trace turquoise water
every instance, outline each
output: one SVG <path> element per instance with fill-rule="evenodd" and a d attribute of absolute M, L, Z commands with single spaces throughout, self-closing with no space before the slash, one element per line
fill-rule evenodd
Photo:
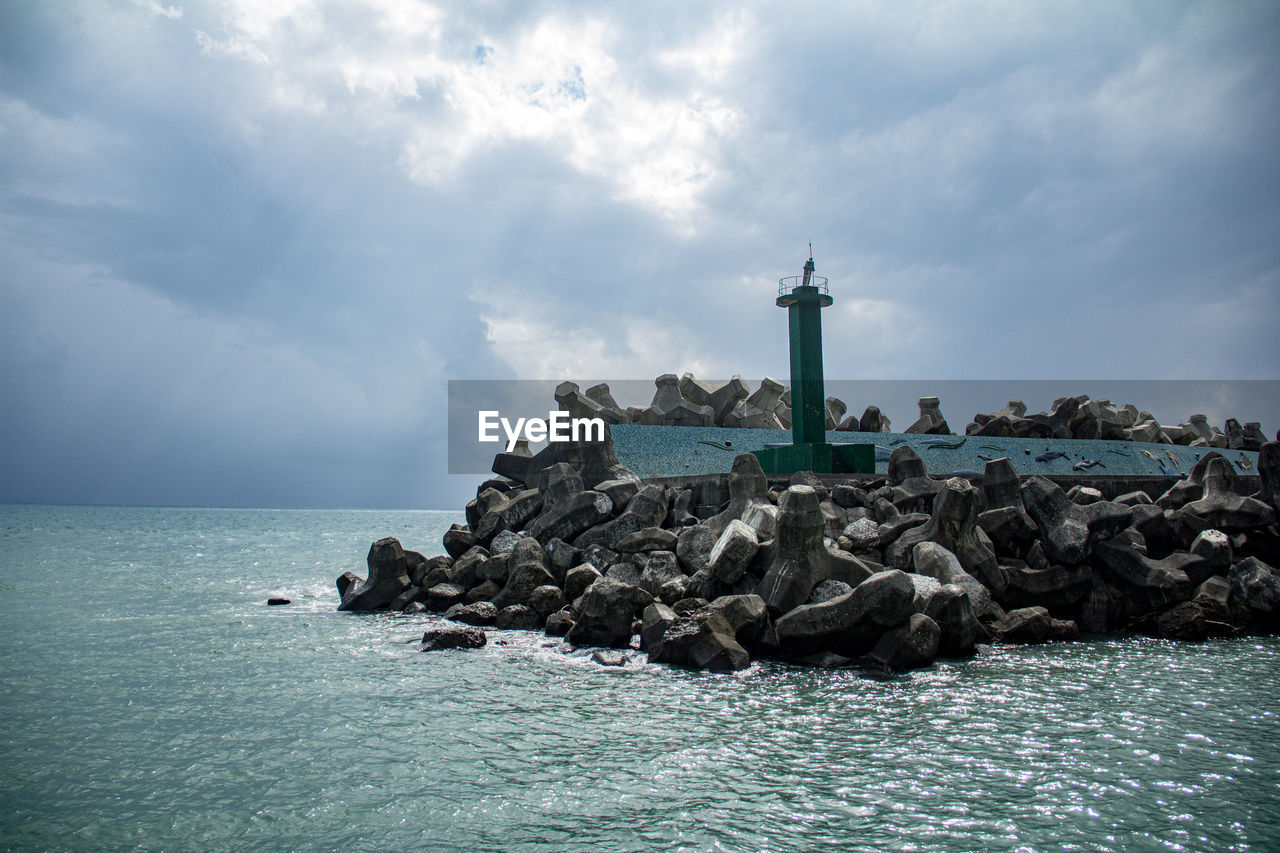
<path fill-rule="evenodd" d="M 635 663 L 622 670 L 601 668 L 539 635 L 493 631 L 482 650 L 421 654 L 413 645 L 428 617 L 338 614 L 332 579 L 346 569 L 361 571 L 370 541 L 387 534 L 431 554 L 454 515 L 435 512 L 312 511 L 0 507 L 0 848 L 19 850 L 778 850 L 817 849 L 1008 850 L 1276 850 L 1280 846 L 1280 643 L 1273 639 L 1182 645 L 1142 639 L 1000 649 L 891 680 L 765 664 L 731 675 L 698 674 Z M 272 594 L 294 599 L 288 607 L 265 607 Z"/>

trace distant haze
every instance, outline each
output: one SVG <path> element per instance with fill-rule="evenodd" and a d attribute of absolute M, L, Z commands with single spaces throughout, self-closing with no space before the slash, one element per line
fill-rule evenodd
<path fill-rule="evenodd" d="M 459 508 L 477 479 L 446 475 L 446 380 L 467 379 L 652 378 L 662 373 L 788 378 L 786 314 L 773 305 L 778 277 L 799 274 L 811 239 L 818 273 L 829 276 L 835 304 L 822 313 L 827 377 L 884 381 L 883 391 L 845 397 L 855 413 L 876 402 L 904 429 L 921 394 L 938 394 L 953 430 L 1019 396 L 1036 412 L 1064 393 L 1112 397 L 1176 422 L 1197 411 L 1280 427 L 1275 393 L 1228 381 L 1280 379 L 1280 6 L 1273 2 L 860 2 L 824 5 L 643 3 L 434 4 L 412 0 L 271 3 L 116 0 L 100 3 L 0 3 L 0 502 Z M 992 399 L 942 380 L 1016 380 Z M 1120 380 L 1208 380 L 1205 384 L 1114 385 Z"/>

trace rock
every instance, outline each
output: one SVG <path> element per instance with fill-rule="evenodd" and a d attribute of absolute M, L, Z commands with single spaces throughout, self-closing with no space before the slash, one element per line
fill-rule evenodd
<path fill-rule="evenodd" d="M 541 628 L 542 622 L 531 607 L 521 604 L 515 604 L 499 609 L 495 622 L 495 628 L 511 630 L 535 630 Z"/>
<path fill-rule="evenodd" d="M 945 424 L 945 419 L 939 409 L 939 398 L 935 396 L 918 398 L 919 416 L 916 422 L 904 431 L 910 434 L 936 434 L 938 427 Z"/>
<path fill-rule="evenodd" d="M 692 512 L 694 493 L 693 489 L 685 489 L 679 491 L 669 503 L 668 516 L 663 527 L 680 528 L 697 524 L 699 520 Z"/>
<path fill-rule="evenodd" d="M 913 583 L 914 591 L 912 608 L 913 612 L 922 613 L 926 612 L 929 603 L 934 595 L 940 590 L 941 584 L 935 579 L 924 575 L 909 573 L 909 577 Z"/>
<path fill-rule="evenodd" d="M 446 623 L 428 627 L 423 635 L 421 651 L 428 651 L 459 648 L 481 648 L 487 643 L 485 632 L 475 627 Z"/>
<path fill-rule="evenodd" d="M 528 606 L 537 615 L 540 625 L 553 613 L 566 606 L 566 597 L 560 588 L 554 585 L 544 585 L 534 588 L 528 599 Z"/>
<path fill-rule="evenodd" d="M 717 613 L 703 611 L 685 616 L 679 616 L 665 628 L 660 640 L 648 645 L 649 661 L 666 663 L 698 669 L 729 671 L 744 669 L 750 662 L 749 655 L 734 638 L 732 629 Z"/>
<path fill-rule="evenodd" d="M 898 672 L 930 665 L 939 649 L 941 631 L 933 619 L 922 613 L 913 613 L 905 623 L 884 633 L 867 657 L 867 661 L 889 672 Z"/>
<path fill-rule="evenodd" d="M 1122 615 L 1120 605 L 1105 582 L 1096 573 L 1091 579 L 1091 586 L 1082 603 L 1080 613 L 1080 625 L 1083 630 L 1094 633 L 1101 633 L 1111 630 L 1119 624 Z"/>
<path fill-rule="evenodd" d="M 504 530 L 496 534 L 490 541 L 489 546 L 489 551 L 492 556 L 497 556 L 510 553 L 514 548 L 517 542 L 522 538 L 519 534 L 509 530 Z"/>
<path fill-rule="evenodd" d="M 1193 601 L 1186 601 L 1176 605 L 1158 616 L 1156 620 L 1156 631 L 1159 636 L 1171 639 L 1196 641 L 1206 639 L 1209 635 L 1209 628 L 1203 611 L 1200 605 Z"/>
<path fill-rule="evenodd" d="M 607 383 L 599 383 L 586 389 L 584 393 L 587 398 L 599 405 L 601 409 L 606 410 L 600 416 L 606 419 L 607 423 L 617 423 L 624 424 L 629 423 L 630 419 L 626 412 L 622 409 L 613 397 Z"/>
<path fill-rule="evenodd" d="M 849 550 L 855 552 L 875 549 L 879 547 L 880 532 L 878 523 L 869 518 L 861 518 L 852 522 L 845 527 L 841 535 L 849 540 Z"/>
<path fill-rule="evenodd" d="M 661 643 L 661 639 L 667 628 L 677 620 L 677 614 L 668 606 L 661 603 L 654 603 L 646 607 L 643 612 L 640 634 L 641 639 L 640 648 L 645 651 Z"/>
<path fill-rule="evenodd" d="M 921 542 L 930 541 L 940 544 L 956 556 L 965 570 L 998 594 L 1003 591 L 1004 580 L 989 539 L 978 529 L 979 493 L 967 480 L 957 477 L 948 479 L 934 501 L 932 518 L 922 526 L 906 531 L 885 552 L 886 561 L 897 568 L 906 569 L 912 567 L 914 546 Z"/>
<path fill-rule="evenodd" d="M 655 379 L 656 390 L 653 400 L 639 422 L 643 424 L 675 426 L 713 426 L 715 422 L 715 413 L 711 406 L 692 403 L 681 394 L 680 379 L 673 374 L 663 374 Z"/>
<path fill-rule="evenodd" d="M 1251 528 L 1267 526 L 1275 521 L 1276 513 L 1269 505 L 1255 498 L 1242 496 L 1235 491 L 1238 482 L 1226 459 L 1219 457 L 1210 461 L 1205 472 L 1202 484 L 1204 496 L 1200 499 L 1187 503 L 1181 508 L 1182 512 L 1190 514 L 1219 530 L 1245 530 Z"/>
<path fill-rule="evenodd" d="M 669 551 L 674 552 L 677 544 L 677 535 L 673 532 L 656 527 L 647 527 L 629 534 L 621 539 L 616 546 L 619 553 L 628 554 L 656 551 Z"/>
<path fill-rule="evenodd" d="M 721 596 L 709 604 L 706 609 L 724 620 L 731 630 L 732 634 L 739 644 L 745 647 L 751 646 L 764 631 L 768 621 L 766 604 L 759 596 L 752 594 Z"/>
<path fill-rule="evenodd" d="M 446 611 L 452 606 L 463 602 L 466 592 L 461 586 L 451 583 L 441 583 L 426 590 L 422 600 L 428 610 L 436 612 Z"/>
<path fill-rule="evenodd" d="M 425 594 L 422 589 L 411 585 L 403 591 L 388 605 L 387 609 L 394 612 L 403 612 L 410 604 L 417 603 Z"/>
<path fill-rule="evenodd" d="M 994 636 L 1006 643 L 1021 644 L 1036 644 L 1045 642 L 1050 639 L 1052 628 L 1052 618 L 1044 607 L 1034 606 L 1009 611 L 1004 618 L 990 626 Z"/>
<path fill-rule="evenodd" d="M 1205 559 L 1205 569 L 1208 574 L 1215 574 L 1226 575 L 1233 564 L 1233 556 L 1231 542 L 1226 534 L 1217 530 L 1209 529 L 1200 532 L 1193 541 L 1189 552 Z"/>
<path fill-rule="evenodd" d="M 1092 586 L 1092 570 L 1087 566 L 1070 567 L 1057 564 L 1041 569 L 1031 569 L 1025 566 L 1008 565 L 1006 571 L 1009 583 L 1001 599 L 1006 607 L 1024 607 L 1038 604 L 1053 610 L 1067 607 L 1083 599 L 1089 592 Z"/>
<path fill-rule="evenodd" d="M 892 502 L 896 509 L 903 511 L 926 506 L 943 487 L 942 483 L 928 478 L 923 462 L 913 449 L 906 445 L 902 445 L 895 448 L 890 456 L 887 471 L 887 480 L 892 489 Z"/>
<path fill-rule="evenodd" d="M 267 606 L 279 606 L 288 605 L 292 603 L 290 599 L 282 597 L 272 597 L 267 600 Z"/>
<path fill-rule="evenodd" d="M 480 568 L 490 557 L 489 552 L 482 546 L 475 546 L 454 560 L 447 579 L 435 582 L 452 582 L 466 589 L 473 587 L 481 581 Z M 424 577 L 424 584 L 427 579 Z"/>
<path fill-rule="evenodd" d="M 1258 457 L 1257 468 L 1261 483 L 1261 488 L 1257 497 L 1271 506 L 1273 510 L 1280 513 L 1280 440 L 1262 444 Z"/>
<path fill-rule="evenodd" d="M 1150 496 L 1144 491 L 1139 490 L 1126 493 L 1116 498 L 1114 502 L 1115 503 L 1127 506 L 1151 505 L 1155 503 Z"/>
<path fill-rule="evenodd" d="M 605 577 L 616 579 L 631 586 L 639 587 L 644 570 L 643 566 L 646 561 L 642 558 L 639 563 L 632 560 L 619 560 L 608 567 L 605 571 Z"/>
<path fill-rule="evenodd" d="M 687 615 L 702 609 L 708 606 L 709 602 L 705 599 L 697 597 L 690 597 L 676 602 L 670 608 L 678 615 Z"/>
<path fill-rule="evenodd" d="M 678 535 L 676 555 L 685 572 L 691 575 L 708 568 L 710 553 L 718 540 L 719 534 L 710 526 L 705 523 L 683 528 Z"/>
<path fill-rule="evenodd" d="M 625 507 L 640 490 L 640 481 L 633 479 L 607 480 L 596 485 L 593 490 L 607 495 L 611 500 L 615 509 L 619 510 Z"/>
<path fill-rule="evenodd" d="M 584 564 L 568 571 L 565 576 L 564 591 L 567 600 L 574 601 L 593 583 L 602 576 L 595 566 L 588 564 Z"/>
<path fill-rule="evenodd" d="M 756 591 L 773 613 L 785 613 L 807 601 L 814 586 L 826 579 L 844 580 L 854 585 L 870 575 L 870 571 L 855 558 L 829 550 L 822 545 L 824 522 L 819 506 L 818 495 L 810 486 L 791 486 L 781 497 L 776 546 L 767 570 Z"/>
<path fill-rule="evenodd" d="M 648 592 L 652 596 L 659 597 L 661 589 L 666 583 L 684 576 L 679 566 L 676 556 L 672 551 L 658 550 L 648 554 L 640 577 L 636 585 Z"/>
<path fill-rule="evenodd" d="M 976 578 L 964 571 L 956 555 L 940 544 L 933 542 L 920 542 L 912 550 L 912 567 L 916 573 L 935 579 L 942 585 L 958 585 L 964 590 L 978 619 L 985 622 L 997 620 L 1005 615 L 1003 609 L 993 601 L 989 590 Z"/>
<path fill-rule="evenodd" d="M 1232 620 L 1230 603 L 1231 583 L 1227 578 L 1215 575 L 1208 578 L 1196 588 L 1191 600 L 1199 606 L 1209 628 L 1213 634 L 1233 633 L 1234 627 L 1230 624 Z"/>
<path fill-rule="evenodd" d="M 339 611 L 370 611 L 384 609 L 410 585 L 409 568 L 402 546 L 396 538 L 388 537 L 373 543 L 367 556 L 368 579 L 357 583 L 347 582 L 346 590 L 338 607 Z"/>
<path fill-rule="evenodd" d="M 1068 499 L 1079 505 L 1089 505 L 1104 500 L 1102 492 L 1095 488 L 1080 485 L 1076 485 L 1067 492 Z"/>
<path fill-rule="evenodd" d="M 582 595 L 575 604 L 578 614 L 574 624 L 567 635 L 568 641 L 577 646 L 596 646 L 626 648 L 630 645 L 632 619 L 637 610 L 638 594 L 648 597 L 642 590 L 608 577 L 596 580 Z"/>
<path fill-rule="evenodd" d="M 971 655 L 978 640 L 986 636 L 975 614 L 971 600 L 965 589 L 956 584 L 941 585 L 930 599 L 924 613 L 936 623 L 940 631 L 937 654 L 952 657 L 958 657 Z"/>
<path fill-rule="evenodd" d="M 479 627 L 493 625 L 496 620 L 498 613 L 497 608 L 489 601 L 466 604 L 455 604 L 445 611 L 444 618 L 448 620 Z"/>
<path fill-rule="evenodd" d="M 347 591 L 357 585 L 363 583 L 363 579 L 349 571 L 344 573 L 336 579 L 336 587 L 340 599 L 344 597 Z"/>
<path fill-rule="evenodd" d="M 1044 477 L 1036 475 L 1029 478 L 1022 485 L 1024 506 L 1041 531 L 1041 539 L 1045 552 L 1051 560 L 1072 565 L 1084 562 L 1098 540 L 1110 537 L 1128 524 L 1132 516 L 1131 508 L 1105 501 L 1082 506 L 1072 503 L 1058 486 Z"/>
<path fill-rule="evenodd" d="M 1180 552 L 1173 553 L 1161 560 L 1152 559 L 1132 545 L 1118 540 L 1097 543 L 1094 549 L 1099 569 L 1126 589 L 1126 597 L 1129 602 L 1131 616 L 1142 616 L 1161 611 L 1188 598 L 1192 587 L 1187 567 L 1196 573 L 1205 562 L 1202 557 Z"/>
<path fill-rule="evenodd" d="M 735 375 L 730 381 L 711 392 L 710 396 L 706 404 L 712 408 L 714 420 L 717 425 L 726 426 L 729 415 L 733 413 L 738 404 L 746 400 L 750 394 L 749 389 L 741 376 Z"/>
<path fill-rule="evenodd" d="M 842 654 L 861 654 L 870 648 L 876 638 L 887 629 L 905 620 L 912 611 L 915 589 L 910 577 L 904 572 L 893 570 L 875 574 L 855 587 L 847 594 L 816 604 L 804 604 L 785 613 L 775 623 L 778 641 L 794 651 L 832 650 Z"/>
<path fill-rule="evenodd" d="M 571 608 L 566 607 L 548 616 L 545 627 L 545 632 L 548 636 L 557 637 L 565 636 L 572 627 L 574 622 Z"/>
<path fill-rule="evenodd" d="M 534 589 L 544 585 L 555 585 L 555 580 L 548 568 L 548 562 L 545 552 L 537 539 L 532 537 L 525 537 L 516 545 L 508 559 L 508 580 L 500 593 L 494 598 L 493 603 L 500 611 L 511 605 L 520 604 L 527 604 Z"/>
<path fill-rule="evenodd" d="M 598 649 L 592 653 L 591 658 L 592 661 L 602 666 L 621 667 L 625 666 L 631 659 L 632 655 L 628 652 L 613 650 Z"/>
<path fill-rule="evenodd" d="M 622 513 L 614 519 L 598 524 L 580 535 L 573 541 L 577 547 L 585 549 L 593 545 L 600 545 L 614 550 L 625 536 L 640 530 L 660 525 L 667 514 L 667 502 L 665 490 L 656 484 L 650 484 L 641 489 L 628 503 Z"/>
<path fill-rule="evenodd" d="M 1007 456 L 986 462 L 982 483 L 982 487 L 987 509 L 992 510 L 1003 507 L 1024 508 L 1020 488 L 1020 478 Z"/>
<path fill-rule="evenodd" d="M 846 582 L 834 580 L 825 580 L 815 586 L 806 604 L 814 604 L 821 603 L 851 592 L 853 587 Z"/>
<path fill-rule="evenodd" d="M 713 576 L 724 583 L 731 584 L 740 579 L 757 551 L 759 546 L 755 531 L 741 520 L 733 519 L 727 525 L 710 552 L 708 563 L 708 568 Z"/>
<path fill-rule="evenodd" d="M 1232 567 L 1229 578 L 1233 595 L 1250 610 L 1267 616 L 1280 615 L 1280 578 L 1272 567 L 1254 557 L 1248 557 Z"/>
<path fill-rule="evenodd" d="M 456 559 L 468 550 L 477 545 L 476 539 L 469 529 L 461 525 L 455 524 L 444 534 L 443 544 L 449 556 Z"/>
<path fill-rule="evenodd" d="M 614 508 L 612 500 L 604 493 L 588 490 L 571 494 L 554 503 L 545 505 L 542 513 L 528 525 L 528 534 L 539 542 L 549 542 L 553 537 L 572 542 L 581 549 L 586 545 L 574 539 L 582 534 L 589 533 L 611 517 Z"/>
<path fill-rule="evenodd" d="M 688 597 L 691 583 L 691 577 L 682 574 L 662 584 L 658 591 L 658 598 L 663 602 L 670 605 Z"/>
<path fill-rule="evenodd" d="M 474 603 L 480 601 L 491 601 L 501 592 L 501 588 L 493 581 L 486 580 L 469 590 L 464 598 L 464 603 Z"/>
<path fill-rule="evenodd" d="M 627 479 L 636 480 L 635 475 L 618 462 L 610 430 L 606 423 L 603 441 L 581 439 L 577 441 L 551 442 L 535 456 L 527 457 L 509 453 L 501 453 L 496 456 L 493 465 L 493 472 L 528 485 L 536 484 L 538 473 L 560 462 L 565 462 L 580 472 L 584 484 L 589 487 L 606 480 Z"/>

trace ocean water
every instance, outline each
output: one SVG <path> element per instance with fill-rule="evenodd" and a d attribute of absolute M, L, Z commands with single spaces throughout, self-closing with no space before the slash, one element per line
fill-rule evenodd
<path fill-rule="evenodd" d="M 349 569 L 361 573 L 369 542 L 387 534 L 432 555 L 454 514 L 425 512 L 0 507 L 0 849 L 13 850 L 914 850 L 1277 850 L 1280 838 L 1280 642 L 1266 638 L 1185 645 L 1147 639 L 988 649 L 977 657 L 890 679 L 761 663 L 735 675 L 693 673 L 635 662 L 622 669 L 604 668 L 540 635 L 493 631 L 484 650 L 419 653 L 414 645 L 430 617 L 337 613 L 333 578 Z M 287 607 L 266 607 L 273 594 L 293 599 Z"/>

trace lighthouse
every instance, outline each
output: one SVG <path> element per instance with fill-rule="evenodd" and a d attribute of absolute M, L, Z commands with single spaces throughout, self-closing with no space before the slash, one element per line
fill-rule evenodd
<path fill-rule="evenodd" d="M 792 473 L 798 471 L 812 471 L 816 473 L 874 473 L 874 446 L 849 444 L 833 445 L 826 441 L 826 418 L 820 310 L 833 304 L 826 277 L 817 275 L 810 243 L 810 256 L 804 265 L 802 275 L 785 277 L 779 280 L 776 306 L 788 309 L 792 411 L 792 442 L 754 452 L 766 473 Z"/>

